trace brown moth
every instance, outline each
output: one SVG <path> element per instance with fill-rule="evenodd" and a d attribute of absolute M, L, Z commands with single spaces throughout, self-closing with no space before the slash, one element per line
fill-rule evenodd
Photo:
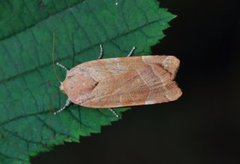
<path fill-rule="evenodd" d="M 71 102 L 78 105 L 91 108 L 110 108 L 132 106 L 154 104 L 167 102 L 177 100 L 182 94 L 181 90 L 174 81 L 180 62 L 176 57 L 163 55 L 161 56 L 144 56 L 128 57 L 133 53 L 134 47 L 127 57 L 102 59 L 86 62 L 78 65 L 67 71 L 66 79 L 61 84 L 60 89 L 69 97 L 64 107 L 55 113 L 62 111 Z M 65 67 L 57 63 L 57 64 L 65 69 Z M 100 56 L 102 56 L 102 46 L 101 51 Z"/>

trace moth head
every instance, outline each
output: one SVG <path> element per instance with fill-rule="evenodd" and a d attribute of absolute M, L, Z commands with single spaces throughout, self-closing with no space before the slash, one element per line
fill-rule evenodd
<path fill-rule="evenodd" d="M 63 82 L 60 82 L 60 87 L 59 87 L 62 92 L 66 94 L 65 92 L 65 88 L 64 87 Z"/>
<path fill-rule="evenodd" d="M 80 100 L 82 101 L 84 101 L 87 97 L 87 95 L 91 94 L 94 88 L 97 86 L 98 82 L 93 79 L 89 74 L 89 73 L 84 70 L 80 70 L 77 66 L 76 68 L 72 68 L 72 69 L 68 71 L 66 77 L 64 81 L 60 83 L 60 87 L 58 88 L 65 94 L 66 94 L 71 101 L 72 102 L 76 104 L 80 104 L 78 103 L 81 101 L 77 98 L 82 97 L 84 98 Z"/>

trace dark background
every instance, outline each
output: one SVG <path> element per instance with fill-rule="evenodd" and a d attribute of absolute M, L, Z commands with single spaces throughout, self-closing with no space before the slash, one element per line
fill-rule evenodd
<path fill-rule="evenodd" d="M 43 153 L 32 159 L 32 164 L 53 163 L 63 164 L 72 163 L 93 164 L 91 163 L 118 164 L 215 164 L 235 164 L 240 163 L 240 86 L 240 15 L 238 11 L 240 7 L 238 0 L 161 0 L 161 6 L 167 8 L 173 13 L 179 16 L 170 23 L 172 27 L 165 31 L 167 37 L 162 40 L 162 42 L 153 48 L 153 54 L 174 54 L 181 59 L 181 66 L 177 78 L 179 85 L 183 90 L 183 96 L 177 101 L 159 105 L 136 107 L 125 113 L 122 120 L 114 123 L 112 126 L 104 127 L 101 134 L 95 134 L 90 137 L 81 138 L 81 143 L 67 143 L 63 146 L 57 146 L 51 152 Z"/>

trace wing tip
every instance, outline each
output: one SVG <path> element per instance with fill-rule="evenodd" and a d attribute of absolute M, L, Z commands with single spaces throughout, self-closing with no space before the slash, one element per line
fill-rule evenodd
<path fill-rule="evenodd" d="M 165 69 L 169 72 L 171 73 L 171 79 L 173 80 L 175 77 L 178 71 L 180 64 L 180 60 L 176 57 L 172 55 L 166 55 L 168 56 L 164 56 L 164 58 L 162 62 L 162 65 L 164 68 Z"/>

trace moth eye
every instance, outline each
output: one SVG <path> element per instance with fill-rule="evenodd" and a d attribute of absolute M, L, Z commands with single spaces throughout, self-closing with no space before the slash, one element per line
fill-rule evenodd
<path fill-rule="evenodd" d="M 67 75 L 67 79 L 70 79 L 74 76 L 72 75 L 68 76 Z"/>

